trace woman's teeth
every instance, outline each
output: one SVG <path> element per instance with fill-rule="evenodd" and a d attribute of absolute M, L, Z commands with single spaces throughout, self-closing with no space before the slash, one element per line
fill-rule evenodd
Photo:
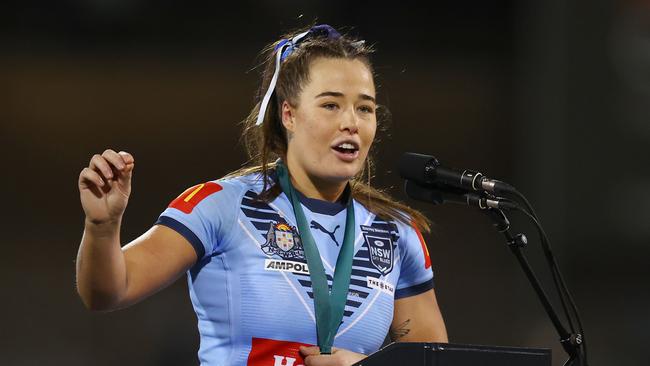
<path fill-rule="evenodd" d="M 349 143 L 342 143 L 335 147 L 336 150 L 340 152 L 345 153 L 351 154 L 358 150 L 353 144 Z"/>

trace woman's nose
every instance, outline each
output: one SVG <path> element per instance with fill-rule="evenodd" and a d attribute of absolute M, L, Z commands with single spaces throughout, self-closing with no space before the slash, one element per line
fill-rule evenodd
<path fill-rule="evenodd" d="M 354 108 L 350 108 L 343 114 L 341 122 L 341 130 L 348 130 L 352 133 L 356 133 L 358 129 L 359 124 L 358 117 L 355 112 Z"/>

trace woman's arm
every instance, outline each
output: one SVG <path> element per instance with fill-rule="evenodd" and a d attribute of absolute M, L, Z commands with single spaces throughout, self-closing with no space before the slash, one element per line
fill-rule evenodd
<path fill-rule="evenodd" d="M 174 230 L 162 225 L 156 225 L 141 236 L 120 249 L 119 235 L 112 233 L 108 236 L 104 235 L 103 228 L 86 226 L 77 259 L 77 287 L 79 295 L 89 310 L 108 311 L 126 307 L 138 302 L 172 283 L 196 262 L 196 252 L 188 241 Z"/>
<path fill-rule="evenodd" d="M 434 290 L 432 289 L 423 293 L 416 295 L 399 299 L 395 301 L 394 308 L 394 315 L 390 330 L 390 339 L 396 342 L 440 342 L 444 343 L 448 342 L 448 338 L 444 322 L 439 308 L 437 302 Z"/>
<path fill-rule="evenodd" d="M 125 152 L 116 153 L 112 150 L 106 150 L 103 154 L 93 156 L 88 167 L 80 173 L 79 181 L 80 199 L 86 216 L 84 233 L 78 253 L 76 271 L 78 292 L 86 307 L 92 310 L 113 310 L 130 305 L 148 296 L 174 281 L 196 261 L 196 252 L 187 240 L 173 230 L 163 226 L 156 226 L 123 248 L 120 242 L 120 229 L 123 213 L 126 208 L 131 190 L 131 178 L 135 161 L 132 156 Z"/>

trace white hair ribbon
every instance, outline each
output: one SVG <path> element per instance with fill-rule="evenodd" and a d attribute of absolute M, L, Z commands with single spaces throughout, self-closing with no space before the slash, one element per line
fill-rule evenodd
<path fill-rule="evenodd" d="M 275 88 L 279 74 L 281 62 L 286 59 L 300 40 L 310 33 L 310 30 L 302 33 L 285 42 L 280 42 L 276 50 L 275 59 L 275 70 L 267 90 L 262 100 L 255 125 L 258 126 L 262 124 L 265 116 L 269 101 L 275 89 Z M 289 47 L 288 52 L 284 55 L 286 47 Z"/>

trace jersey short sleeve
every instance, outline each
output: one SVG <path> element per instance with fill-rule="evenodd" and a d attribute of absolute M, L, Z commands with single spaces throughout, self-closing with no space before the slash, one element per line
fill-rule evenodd
<path fill-rule="evenodd" d="M 227 182 L 219 181 L 211 181 L 191 187 L 186 190 L 169 204 L 159 217 L 156 224 L 166 226 L 178 232 L 192 245 L 196 252 L 199 261 L 219 250 L 224 240 L 225 234 L 235 221 L 238 196 L 240 189 L 236 186 Z"/>
<path fill-rule="evenodd" d="M 404 235 L 399 239 L 400 243 L 401 261 L 401 272 L 396 286 L 395 299 L 413 296 L 428 291 L 434 287 L 433 274 L 429 253 L 425 242 L 421 234 L 415 226 L 408 226 L 404 225 Z"/>

